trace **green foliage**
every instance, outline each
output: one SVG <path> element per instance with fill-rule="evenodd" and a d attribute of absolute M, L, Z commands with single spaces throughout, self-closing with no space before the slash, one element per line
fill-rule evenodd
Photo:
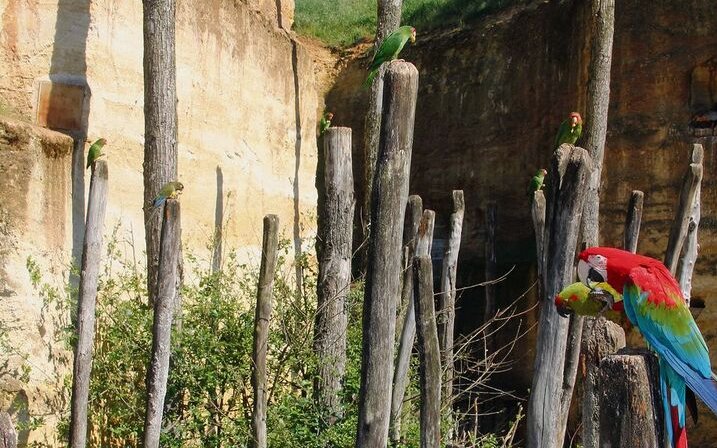
<path fill-rule="evenodd" d="M 371 38 L 375 35 L 377 10 L 376 1 L 370 0 L 297 0 L 294 27 L 297 32 L 318 38 L 328 45 L 336 47 L 347 47 L 364 38 Z M 529 0 L 403 0 L 402 24 L 414 25 L 420 33 L 435 28 L 458 27 L 483 16 L 517 4 L 526 4 Z"/>

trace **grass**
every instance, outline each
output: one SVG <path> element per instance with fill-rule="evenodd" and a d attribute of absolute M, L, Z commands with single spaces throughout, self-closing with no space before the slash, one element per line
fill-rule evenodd
<path fill-rule="evenodd" d="M 315 37 L 332 47 L 348 47 L 363 39 L 372 37 L 375 33 L 377 8 L 375 0 L 296 0 L 294 28 L 298 33 Z M 462 26 L 482 16 L 516 4 L 526 3 L 530 0 L 403 0 L 402 23 L 414 25 L 420 33 L 432 29 Z"/>

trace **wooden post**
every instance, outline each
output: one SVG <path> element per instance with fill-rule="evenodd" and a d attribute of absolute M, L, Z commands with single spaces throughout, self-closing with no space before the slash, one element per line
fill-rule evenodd
<path fill-rule="evenodd" d="M 531 212 L 536 242 L 537 267 L 539 288 L 539 297 L 544 297 L 545 269 L 545 250 L 544 246 L 545 234 L 545 226 L 546 202 L 543 190 L 539 190 L 534 193 Z"/>
<path fill-rule="evenodd" d="M 318 360 L 316 395 L 318 404 L 330 413 L 330 424 L 336 417 L 341 415 L 340 398 L 341 383 L 345 372 L 347 316 L 345 306 L 345 300 L 350 288 L 354 206 L 355 205 L 353 183 L 351 149 L 351 128 L 333 127 L 328 129 L 324 135 L 324 148 L 325 216 L 320 217 L 317 241 L 317 249 L 319 268 L 317 287 L 317 308 L 314 339 L 314 347 Z"/>
<path fill-rule="evenodd" d="M 497 274 L 496 237 L 497 215 L 497 207 L 496 203 L 491 201 L 487 204 L 486 213 L 486 228 L 485 251 L 485 280 L 490 281 L 495 279 Z M 494 284 L 487 284 L 484 289 L 485 293 L 484 322 L 488 322 L 494 316 L 496 308 L 496 289 Z M 493 336 L 489 331 L 486 335 L 485 347 L 487 351 L 492 352 L 494 348 L 493 340 Z M 484 355 L 488 356 L 488 352 Z"/>
<path fill-rule="evenodd" d="M 689 307 L 691 297 L 692 281 L 692 277 L 699 249 L 697 236 L 699 224 L 701 216 L 701 178 L 698 179 L 690 212 L 689 221 L 683 254 L 677 275 L 685 301 Z M 694 144 L 692 151 L 692 163 L 703 167 L 704 150 L 701 144 Z"/>
<path fill-rule="evenodd" d="M 400 421 L 403 402 L 409 382 L 409 374 L 410 360 L 416 336 L 416 329 L 417 321 L 415 304 L 415 281 L 412 267 L 410 272 L 412 277 L 411 281 L 414 285 L 411 289 L 413 294 L 408 303 L 403 323 L 393 377 L 393 387 L 391 395 L 391 411 L 390 418 L 391 440 L 398 441 L 400 437 Z M 435 219 L 435 212 L 431 210 L 424 210 L 418 227 L 414 251 L 416 255 L 430 256 L 432 244 Z M 414 256 L 411 265 L 416 261 Z"/>
<path fill-rule="evenodd" d="M 364 160 L 364 197 L 361 215 L 364 226 L 361 230 L 364 238 L 368 238 L 372 206 L 371 202 L 373 197 L 372 193 L 374 178 L 377 167 L 377 156 L 379 152 L 380 137 L 383 103 L 385 67 L 389 64 L 384 64 L 379 70 L 378 74 L 370 86 L 368 95 L 369 103 L 364 125 Z M 378 51 L 383 40 L 392 32 L 400 26 L 402 4 L 402 0 L 377 0 L 377 28 L 373 54 Z M 366 253 L 359 258 L 366 262 Z M 365 265 L 363 265 L 361 271 L 363 272 Z"/>
<path fill-rule="evenodd" d="M 673 275 L 675 275 L 680 254 L 689 228 L 690 216 L 695 198 L 697 187 L 701 182 L 703 171 L 702 165 L 697 163 L 691 163 L 683 178 L 683 183 L 679 199 L 676 215 L 672 225 L 665 255 L 665 265 Z"/>
<path fill-rule="evenodd" d="M 420 448 L 434 448 L 440 446 L 441 400 L 441 367 L 440 354 L 434 305 L 432 262 L 430 256 L 423 254 L 415 256 L 413 266 L 416 289 L 414 294 L 418 327 L 419 368 L 421 395 L 420 418 Z"/>
<path fill-rule="evenodd" d="M 657 359 L 653 353 L 645 350 L 632 354 L 620 354 L 608 356 L 600 362 L 598 381 L 600 416 L 599 427 L 599 445 L 594 446 L 629 448 L 656 447 L 662 446 L 663 413 L 659 389 L 659 381 L 650 382 L 650 378 L 655 379 L 659 377 Z"/>
<path fill-rule="evenodd" d="M 453 211 L 450 216 L 449 225 L 449 237 L 443 260 L 441 276 L 441 292 L 439 296 L 439 307 L 437 320 L 440 349 L 443 355 L 442 360 L 444 371 L 443 407 L 452 408 L 453 392 L 454 362 L 454 353 L 453 349 L 454 341 L 455 311 L 457 265 L 461 239 L 465 205 L 463 190 L 454 190 L 452 194 L 453 200 Z"/>
<path fill-rule="evenodd" d="M 107 200 L 108 182 L 108 168 L 105 160 L 96 160 L 94 165 L 91 176 L 85 232 L 79 289 L 77 337 L 74 360 L 71 405 L 70 444 L 71 448 L 84 448 L 87 444 L 87 421 L 89 388 L 95 330 L 95 313 L 99 270 L 101 265 L 102 241 Z"/>
<path fill-rule="evenodd" d="M 403 237 L 403 264 L 401 292 L 401 299 L 397 316 L 397 327 L 402 329 L 409 303 L 413 302 L 413 273 L 412 264 L 418 235 L 418 231 L 423 211 L 421 198 L 417 195 L 411 195 L 408 199 L 404 224 Z M 401 337 L 402 331 L 397 331 L 397 335 L 396 344 L 398 345 Z"/>
<path fill-rule="evenodd" d="M 643 208 L 644 196 L 644 192 L 635 189 L 631 194 L 630 200 L 628 206 L 624 236 L 624 249 L 636 254 L 640 228 Z"/>
<path fill-rule="evenodd" d="M 269 329 L 272 309 L 272 300 L 274 277 L 278 256 L 278 236 L 279 220 L 277 216 L 271 214 L 265 216 L 263 222 L 263 232 L 262 255 L 257 292 L 257 302 L 255 311 L 252 376 L 251 380 L 254 396 L 252 419 L 252 436 L 251 447 L 256 448 L 267 448 L 267 435 L 266 420 L 267 416 L 266 361 L 268 346 Z"/>
<path fill-rule="evenodd" d="M 178 272 L 178 263 L 181 241 L 181 222 L 180 203 L 174 199 L 168 199 L 164 205 L 159 258 L 157 292 L 154 302 L 153 334 L 151 359 L 147 375 L 147 402 L 144 429 L 144 446 L 148 448 L 155 448 L 159 446 L 160 434 L 169 367 L 170 353 L 170 340 L 175 301 L 177 296 Z"/>
<path fill-rule="evenodd" d="M 600 390 L 597 386 L 598 380 L 598 367 L 601 360 L 607 356 L 615 353 L 625 346 L 625 334 L 622 328 L 613 322 L 608 321 L 603 317 L 586 320 L 582 342 L 582 351 L 586 368 L 585 376 L 583 380 L 582 421 L 583 425 L 582 434 L 582 443 L 585 448 L 598 448 L 600 419 Z"/>
<path fill-rule="evenodd" d="M 371 215 L 371 232 L 364 301 L 361 381 L 359 397 L 359 410 L 356 441 L 356 447 L 385 447 L 387 443 L 390 410 L 395 330 L 396 304 L 400 286 L 401 256 L 401 238 L 407 197 L 418 81 L 418 72 L 412 64 L 401 61 L 392 61 L 389 65 L 384 80 L 383 106 L 377 171 L 374 179 Z"/>
<path fill-rule="evenodd" d="M 572 282 L 574 271 L 573 263 L 586 191 L 586 186 L 591 168 L 591 162 L 585 149 L 562 144 L 556 151 L 552 159 L 548 177 L 548 192 L 546 222 L 546 289 L 540 316 L 534 373 L 527 415 L 527 446 L 549 448 L 562 447 L 565 427 L 560 427 L 560 418 L 555 417 L 566 392 L 563 379 L 569 321 L 560 317 L 555 309 L 552 299 L 565 285 Z"/>
<path fill-rule="evenodd" d="M 163 185 L 177 179 L 177 163 L 178 159 L 175 30 L 176 0 L 143 0 L 143 29 L 144 119 L 144 160 L 143 165 L 144 187 L 144 216 L 147 262 L 147 286 L 150 306 L 157 291 L 157 281 L 160 252 L 160 234 L 162 219 L 152 206 L 152 202 Z"/>

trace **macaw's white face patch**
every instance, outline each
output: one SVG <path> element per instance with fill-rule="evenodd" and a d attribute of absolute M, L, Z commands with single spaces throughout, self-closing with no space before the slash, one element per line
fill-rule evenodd
<path fill-rule="evenodd" d="M 589 286 L 593 283 L 600 283 L 608 281 L 607 268 L 607 258 L 597 254 L 588 256 L 588 261 L 580 260 L 578 264 L 578 276 L 581 282 Z"/>

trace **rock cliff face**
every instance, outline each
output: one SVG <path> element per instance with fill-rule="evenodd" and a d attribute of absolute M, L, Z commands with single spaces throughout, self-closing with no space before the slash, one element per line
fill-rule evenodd
<path fill-rule="evenodd" d="M 269 212 L 280 216 L 282 235 L 296 241 L 311 235 L 315 226 L 316 114 L 319 101 L 311 56 L 289 31 L 293 18 L 293 0 L 208 0 L 197 4 L 177 1 L 176 42 L 179 136 L 179 177 L 186 187 L 182 196 L 183 238 L 186 248 L 201 259 L 212 260 L 205 248 L 221 224 L 224 250 L 237 249 L 241 258 L 256 261 L 261 245 L 262 217 Z M 105 242 L 118 224 L 120 240 L 133 241 L 140 253 L 144 243 L 142 214 L 143 108 L 143 43 L 142 2 L 67 0 L 0 0 L 0 111 L 85 139 L 105 138 L 110 181 Z M 21 374 L 19 358 L 13 357 L 9 377 L 2 370 L 6 349 L 0 350 L 0 411 L 10 409 L 15 420 L 50 413 L 45 395 L 59 389 L 55 381 L 64 371 L 48 361 L 48 354 L 62 354 L 54 344 L 55 330 L 45 326 L 41 297 L 30 285 L 24 260 L 31 254 L 38 263 L 44 280 L 60 286 L 66 283 L 71 253 L 79 257 L 84 221 L 84 198 L 90 177 L 82 162 L 88 146 L 82 143 L 73 151 L 71 138 L 17 123 L 0 121 L 9 130 L 0 135 L 1 196 L 0 317 L 18 319 L 9 335 L 18 353 L 31 353 L 30 386 L 22 386 L 15 380 Z M 51 433 L 25 432 L 25 441 L 53 441 Z M 47 142 L 61 142 L 61 151 L 47 155 Z M 56 424 L 47 418 L 45 428 L 54 429 Z"/>
<path fill-rule="evenodd" d="M 437 237 L 445 235 L 452 189 L 465 189 L 466 211 L 459 268 L 463 286 L 482 280 L 485 206 L 490 200 L 498 203 L 498 261 L 506 269 L 517 263 L 517 268 L 498 289 L 504 304 L 516 297 L 532 284 L 529 265 L 533 258 L 533 235 L 525 189 L 536 168 L 546 167 L 552 152 L 551 144 L 560 121 L 572 110 L 584 111 L 587 53 L 582 32 L 583 2 L 550 2 L 539 2 L 488 17 L 471 28 L 427 36 L 419 32 L 416 46 L 405 49 L 401 56 L 415 64 L 420 73 L 410 192 L 422 196 L 425 207 L 437 210 Z M 617 1 L 611 96 L 604 176 L 601 191 L 601 228 L 603 245 L 621 245 L 627 201 L 633 188 L 645 191 L 645 204 L 639 252 L 662 258 L 683 174 L 688 165 L 690 144 L 699 135 L 712 134 L 712 127 L 695 131 L 689 126 L 695 115 L 715 110 L 714 58 L 717 54 L 717 20 L 711 0 L 650 2 L 650 7 L 637 0 Z M 715 263 L 717 259 L 717 184 L 715 179 L 717 136 L 698 138 L 705 146 L 705 172 L 702 189 L 701 250 L 694 281 L 694 295 L 705 299 L 706 307 L 696 319 L 712 349 L 713 364 L 717 365 L 717 304 L 710 298 L 717 294 Z M 365 58 L 347 66 L 326 102 L 337 124 L 354 128 L 354 160 L 360 160 L 366 97 L 359 87 L 365 75 Z M 482 290 L 464 291 L 458 326 L 471 329 L 482 313 Z M 713 430 L 707 431 L 709 416 L 690 438 L 698 446 L 715 446 Z M 515 369 L 524 386 L 530 385 L 530 368 Z M 530 351 L 526 349 L 520 365 L 533 366 Z M 356 167 L 356 180 L 362 179 L 363 167 Z M 532 348 L 530 339 L 521 345 Z"/>

